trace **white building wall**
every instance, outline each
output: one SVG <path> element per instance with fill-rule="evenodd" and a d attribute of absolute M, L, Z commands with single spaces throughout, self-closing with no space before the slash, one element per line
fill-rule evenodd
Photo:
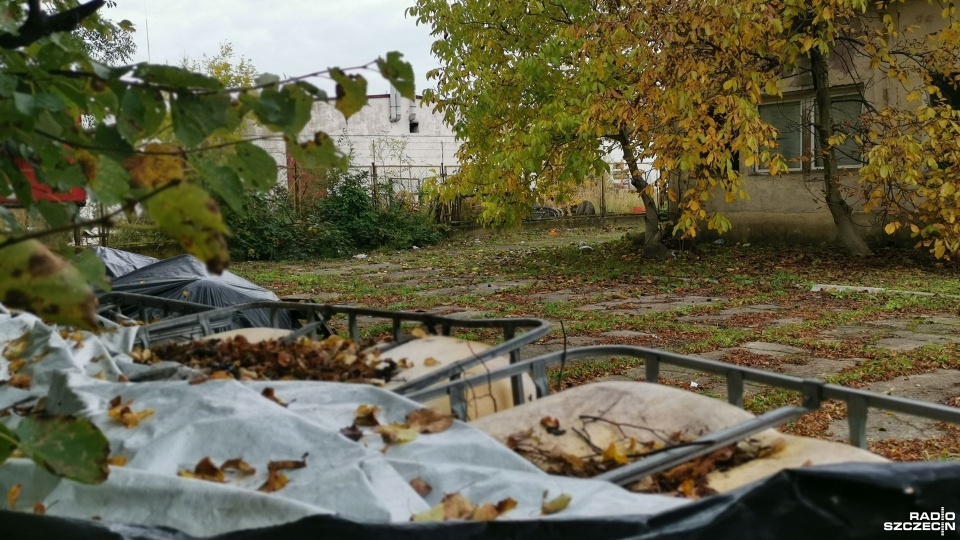
<path fill-rule="evenodd" d="M 451 172 L 458 165 L 456 153 L 459 146 L 450 127 L 445 124 L 441 116 L 422 104 L 419 98 L 414 102 L 400 97 L 399 121 L 390 122 L 391 109 L 389 94 L 368 96 L 368 104 L 347 121 L 332 103 L 318 102 L 314 104 L 310 120 L 301 134 L 301 139 L 309 139 L 317 130 L 327 133 L 344 153 L 351 155 L 351 167 L 369 170 L 372 163 L 386 174 L 395 175 L 397 168 L 404 167 L 403 177 L 425 177 L 438 174 L 441 163 Z M 256 142 L 275 158 L 279 166 L 278 184 L 286 185 L 286 150 L 282 140 L 268 139 Z M 260 128 L 253 135 L 266 134 Z"/>

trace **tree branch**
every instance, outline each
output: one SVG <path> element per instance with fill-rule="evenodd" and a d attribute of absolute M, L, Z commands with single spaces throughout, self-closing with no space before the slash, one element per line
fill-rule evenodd
<path fill-rule="evenodd" d="M 93 0 L 64 12 L 52 15 L 43 13 L 40 0 L 28 0 L 28 17 L 15 33 L 0 34 L 0 48 L 7 49 L 15 49 L 26 46 L 55 33 L 64 32 L 71 32 L 77 29 L 82 21 L 92 15 L 105 4 L 107 0 Z"/>

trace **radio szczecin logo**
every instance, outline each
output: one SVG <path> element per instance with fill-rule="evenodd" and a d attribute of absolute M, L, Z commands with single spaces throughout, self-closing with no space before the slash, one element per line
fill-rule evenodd
<path fill-rule="evenodd" d="M 939 531 L 942 537 L 946 531 L 956 531 L 956 516 L 955 512 L 946 512 L 943 507 L 939 512 L 910 512 L 908 521 L 890 522 L 884 522 L 884 531 Z"/>

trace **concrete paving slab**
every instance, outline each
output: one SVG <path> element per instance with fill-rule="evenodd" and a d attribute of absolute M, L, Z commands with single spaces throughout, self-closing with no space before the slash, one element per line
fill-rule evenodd
<path fill-rule="evenodd" d="M 894 336 L 876 341 L 874 345 L 877 347 L 894 351 L 906 351 L 920 348 L 929 345 L 948 345 L 956 343 L 960 343 L 960 336 L 942 335 L 938 335 L 914 332 L 896 332 Z"/>
<path fill-rule="evenodd" d="M 739 348 L 746 350 L 753 353 L 777 357 L 781 357 L 793 355 L 800 355 L 807 354 L 805 350 L 801 348 L 787 345 L 758 341 L 743 343 Z"/>
<path fill-rule="evenodd" d="M 960 395 L 960 370 L 938 370 L 937 371 L 871 383 L 865 386 L 864 390 L 900 396 L 930 402 L 940 402 L 945 395 Z M 934 427 L 936 421 L 898 413 L 889 413 L 872 409 L 868 413 L 867 430 L 868 441 L 875 440 L 924 438 L 936 438 L 942 434 Z M 832 421 L 829 428 L 836 438 L 846 440 L 849 432 L 846 418 Z"/>
<path fill-rule="evenodd" d="M 603 332 L 601 335 L 605 337 L 618 338 L 630 338 L 651 337 L 655 337 L 654 334 L 630 330 L 615 330 L 611 331 Z"/>

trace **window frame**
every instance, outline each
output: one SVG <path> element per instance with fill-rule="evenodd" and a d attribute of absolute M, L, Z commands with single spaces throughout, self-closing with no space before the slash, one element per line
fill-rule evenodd
<path fill-rule="evenodd" d="M 806 173 L 823 170 L 823 165 L 817 165 L 816 151 L 818 146 L 816 132 L 816 102 L 815 95 L 809 91 L 791 94 L 778 100 L 758 104 L 758 115 L 759 107 L 787 103 L 800 103 L 801 141 L 801 150 L 800 163 L 795 166 L 788 162 L 787 173 Z M 831 99 L 841 99 L 849 97 L 858 97 L 861 101 L 861 115 L 864 108 L 862 101 L 864 99 L 862 91 L 856 88 L 831 88 Z M 750 170 L 755 175 L 769 174 L 770 169 L 761 167 L 759 160 Z M 859 164 L 838 165 L 838 169 L 853 170 L 861 168 L 863 164 L 862 158 Z"/>

